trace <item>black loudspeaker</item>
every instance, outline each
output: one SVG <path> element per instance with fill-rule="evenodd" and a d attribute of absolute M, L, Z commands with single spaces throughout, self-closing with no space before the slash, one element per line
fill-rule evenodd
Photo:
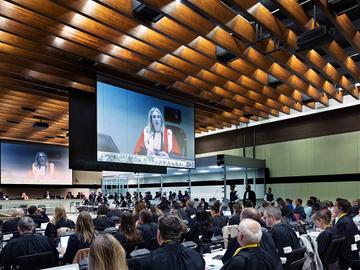
<path fill-rule="evenodd" d="M 323 25 L 322 25 L 318 27 L 300 34 L 298 37 L 298 48 L 300 51 L 314 49 L 332 41 L 335 35 L 335 31 L 333 28 L 329 28 Z"/>

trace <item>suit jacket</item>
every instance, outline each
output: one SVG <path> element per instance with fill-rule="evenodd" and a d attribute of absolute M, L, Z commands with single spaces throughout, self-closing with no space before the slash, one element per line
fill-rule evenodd
<path fill-rule="evenodd" d="M 256 205 L 256 195 L 254 191 L 252 190 L 248 191 L 245 191 L 244 194 L 243 199 L 243 203 L 244 203 L 247 197 L 247 193 L 249 193 L 249 197 L 248 195 L 250 201 L 253 203 L 253 207 L 257 206 Z"/>

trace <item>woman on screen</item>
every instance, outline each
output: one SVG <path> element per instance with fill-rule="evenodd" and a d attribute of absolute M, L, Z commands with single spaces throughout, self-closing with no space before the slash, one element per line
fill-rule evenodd
<path fill-rule="evenodd" d="M 148 125 L 144 129 L 136 145 L 134 152 L 136 154 L 151 156 L 159 156 L 168 158 L 170 153 L 180 155 L 181 153 L 179 146 L 173 133 L 170 129 L 166 128 L 164 122 L 163 117 L 161 112 L 158 108 L 154 107 L 149 110 L 148 116 Z"/>
<path fill-rule="evenodd" d="M 49 163 L 47 155 L 43 152 L 39 152 L 36 154 L 35 161 L 32 166 L 32 170 L 33 174 L 36 179 L 40 179 L 45 177 L 48 176 L 53 176 L 54 172 L 54 165 L 53 163 Z"/>

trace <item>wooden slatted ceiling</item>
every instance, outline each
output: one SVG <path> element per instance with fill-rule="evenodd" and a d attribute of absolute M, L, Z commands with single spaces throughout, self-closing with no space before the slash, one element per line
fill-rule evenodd
<path fill-rule="evenodd" d="M 360 79 L 359 66 L 336 39 L 321 46 L 326 55 L 321 54 L 315 49 L 303 52 L 297 51 L 298 34 L 273 11 L 267 8 L 269 2 L 281 10 L 302 31 L 310 30 L 315 25 L 312 16 L 302 5 L 302 1 L 290 0 L 227 0 L 226 4 L 219 0 L 139 0 L 164 16 L 155 23 L 146 22 L 133 15 L 133 0 L 0 0 L 0 138 L 29 140 L 62 144 L 67 144 L 68 114 L 68 91 L 95 91 L 96 73 L 100 72 L 141 81 L 145 85 L 158 85 L 164 91 L 187 99 L 196 103 L 196 132 L 207 131 L 280 115 L 280 113 L 290 114 L 291 110 L 302 111 L 302 106 L 315 107 L 315 101 L 327 106 L 330 98 L 342 103 L 343 95 L 350 95 L 355 98 L 359 98 L 359 90 L 355 85 Z M 359 33 L 346 13 L 338 17 L 328 10 L 327 0 L 316 0 L 324 15 L 355 50 L 360 52 Z M 233 61 L 226 63 L 218 61 L 215 53 L 218 45 L 238 57 Z M 51 127 L 44 131 L 36 131 L 31 126 L 43 116 Z M 272 37 L 259 40 L 256 25 L 260 26 Z M 278 51 L 274 38 L 286 46 Z M 280 81 L 275 85 L 269 84 L 270 76 Z"/>

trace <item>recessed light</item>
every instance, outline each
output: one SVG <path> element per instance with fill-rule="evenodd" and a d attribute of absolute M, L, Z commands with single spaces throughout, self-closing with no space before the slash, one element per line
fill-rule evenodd
<path fill-rule="evenodd" d="M 211 171 L 208 170 L 200 170 L 196 172 L 200 173 L 207 173 Z"/>
<path fill-rule="evenodd" d="M 233 171 L 242 170 L 242 168 L 240 167 L 231 167 L 227 170 Z"/>
<path fill-rule="evenodd" d="M 172 174 L 177 175 L 183 175 L 183 173 L 181 172 L 175 172 Z"/>

